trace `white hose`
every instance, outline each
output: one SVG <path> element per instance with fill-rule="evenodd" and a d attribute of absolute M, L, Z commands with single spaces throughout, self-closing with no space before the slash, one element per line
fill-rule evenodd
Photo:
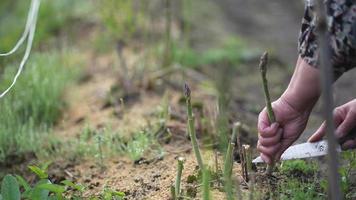
<path fill-rule="evenodd" d="M 37 20 L 40 3 L 40 0 L 33 0 L 33 11 L 31 15 L 29 15 L 31 19 L 30 21 L 31 21 L 27 40 L 27 44 L 25 52 L 17 72 L 11 84 L 5 91 L 1 93 L 0 98 L 4 97 L 11 89 L 16 83 L 16 82 L 22 71 L 24 66 L 28 60 L 32 47 L 34 37 L 35 33 Z"/>
<path fill-rule="evenodd" d="M 28 14 L 25 28 L 23 33 L 21 37 L 12 49 L 8 52 L 4 53 L 0 53 L 0 56 L 8 56 L 16 52 L 18 49 L 23 43 L 27 37 L 29 33 L 33 17 L 34 12 L 34 8 L 35 4 L 34 5 L 35 0 L 32 0 L 30 6 L 30 8 Z"/>

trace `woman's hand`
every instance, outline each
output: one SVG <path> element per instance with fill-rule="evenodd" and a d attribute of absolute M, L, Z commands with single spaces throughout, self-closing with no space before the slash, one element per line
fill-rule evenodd
<path fill-rule="evenodd" d="M 261 157 L 265 162 L 269 164 L 279 159 L 282 154 L 293 142 L 297 140 L 305 128 L 310 114 L 311 109 L 307 109 L 303 111 L 297 111 L 283 96 L 274 102 L 272 104 L 277 123 L 270 124 L 266 110 L 266 108 L 260 113 L 258 121 L 259 141 L 258 139 L 257 149 L 261 152 Z"/>
<path fill-rule="evenodd" d="M 356 100 L 354 100 L 336 108 L 335 109 L 333 114 L 335 126 L 337 127 L 335 132 L 336 138 L 340 139 L 350 133 L 352 129 L 356 127 Z M 326 132 L 326 128 L 325 121 L 316 132 L 310 137 L 308 141 L 311 142 L 315 142 L 321 140 L 324 136 Z M 341 146 L 344 150 L 356 148 L 356 139 L 352 139 L 345 141 Z"/>
<path fill-rule="evenodd" d="M 261 153 L 261 157 L 265 162 L 270 163 L 279 159 L 282 154 L 301 134 L 305 128 L 311 111 L 320 95 L 320 90 L 319 71 L 311 66 L 301 58 L 299 56 L 293 76 L 288 87 L 281 97 L 276 101 L 272 105 L 275 115 L 277 123 L 271 125 L 270 123 L 265 109 L 260 113 L 258 121 L 259 139 L 257 146 L 258 149 Z"/>

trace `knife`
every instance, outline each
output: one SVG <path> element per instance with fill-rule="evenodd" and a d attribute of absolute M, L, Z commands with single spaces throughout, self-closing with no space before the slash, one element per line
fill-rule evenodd
<path fill-rule="evenodd" d="M 307 142 L 291 146 L 282 154 L 280 160 L 286 160 L 299 159 L 317 157 L 324 156 L 328 154 L 328 144 L 327 140 L 323 140 L 318 142 L 312 143 Z M 341 144 L 348 140 L 356 138 L 356 128 L 354 128 L 349 134 L 342 138 L 338 140 L 338 143 Z M 260 156 L 259 156 L 253 160 L 252 163 L 264 163 L 264 162 Z M 336 148 L 337 152 L 341 152 L 341 148 L 338 144 L 337 149 Z"/>

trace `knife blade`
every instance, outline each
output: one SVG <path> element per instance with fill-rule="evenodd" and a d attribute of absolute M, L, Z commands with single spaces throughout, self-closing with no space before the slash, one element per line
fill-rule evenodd
<path fill-rule="evenodd" d="M 307 142 L 291 146 L 283 153 L 280 159 L 281 160 L 285 160 L 298 159 L 316 157 L 323 156 L 327 155 L 328 151 L 328 145 L 327 140 L 323 140 L 318 142 L 312 143 Z M 356 128 L 355 126 L 347 135 L 343 137 L 338 139 L 338 144 L 339 144 L 342 144 L 348 140 L 356 138 Z M 254 163 L 262 163 L 264 162 L 260 156 L 251 161 Z M 341 152 L 341 149 L 340 145 L 337 145 L 336 151 Z"/>
<path fill-rule="evenodd" d="M 312 143 L 307 142 L 291 146 L 283 153 L 280 159 L 281 160 L 285 160 L 300 159 L 305 158 L 318 157 L 327 155 L 328 151 L 328 145 L 327 140 L 323 140 L 318 142 Z M 355 127 L 345 136 L 339 139 L 338 140 L 338 144 L 341 144 L 342 144 L 348 140 L 356 138 L 356 127 Z M 259 156 L 252 161 L 254 163 L 262 163 L 264 162 L 260 156 Z M 341 148 L 340 145 L 337 145 L 336 151 L 341 152 Z"/>
<path fill-rule="evenodd" d="M 327 155 L 328 151 L 328 145 L 327 140 L 322 140 L 322 141 L 311 143 L 308 142 L 295 145 L 292 146 L 287 149 L 282 155 L 280 159 L 281 160 L 286 160 L 299 159 L 306 158 L 323 156 Z M 251 162 L 255 163 L 260 163 L 264 162 L 260 156 L 258 157 Z M 336 150 L 341 153 L 341 148 L 339 144 Z"/>

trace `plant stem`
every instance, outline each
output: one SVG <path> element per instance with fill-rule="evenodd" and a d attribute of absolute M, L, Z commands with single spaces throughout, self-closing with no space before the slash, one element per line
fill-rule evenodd
<path fill-rule="evenodd" d="M 200 153 L 199 146 L 197 141 L 195 129 L 194 118 L 192 110 L 191 99 L 191 92 L 189 87 L 186 83 L 184 87 L 184 92 L 186 100 L 187 109 L 188 119 L 188 130 L 191 140 L 193 148 L 200 170 L 203 170 L 204 168 L 203 161 Z"/>
<path fill-rule="evenodd" d="M 177 199 L 175 193 L 176 189 L 175 191 L 175 186 L 173 185 L 171 185 L 170 190 L 172 199 L 175 200 Z"/>
<path fill-rule="evenodd" d="M 165 42 L 165 49 L 163 61 L 163 67 L 167 67 L 171 65 L 172 59 L 172 42 L 171 33 L 172 15 L 171 0 L 165 0 L 166 14 L 166 18 Z"/>
<path fill-rule="evenodd" d="M 183 167 L 184 161 L 185 159 L 183 157 L 179 157 L 178 160 L 178 167 L 176 180 L 175 189 L 175 197 L 178 198 L 180 197 L 181 189 L 180 191 L 181 181 L 181 177 L 184 166 Z"/>
<path fill-rule="evenodd" d="M 210 174 L 208 170 L 204 168 L 203 170 L 202 168 L 203 182 L 202 184 L 203 188 L 203 200 L 210 200 Z"/>
<path fill-rule="evenodd" d="M 267 72 L 268 55 L 267 51 L 266 53 L 265 51 L 260 60 L 260 64 L 259 65 L 261 73 L 263 87 L 265 98 L 265 100 L 268 116 L 271 124 L 276 122 L 275 116 L 273 111 L 271 102 L 270 97 L 268 86 L 268 81 L 266 76 Z M 272 164 L 268 165 L 266 170 L 266 174 L 270 175 L 273 172 L 274 164 L 273 162 Z"/>

